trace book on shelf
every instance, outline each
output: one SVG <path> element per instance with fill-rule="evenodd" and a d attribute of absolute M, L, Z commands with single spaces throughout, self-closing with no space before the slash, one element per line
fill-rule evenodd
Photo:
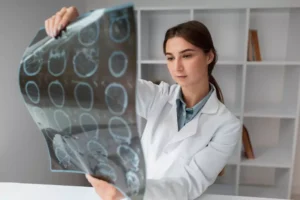
<path fill-rule="evenodd" d="M 252 146 L 248 130 L 247 129 L 245 126 L 246 125 L 243 125 L 243 129 L 242 138 L 244 150 L 244 156 L 248 159 L 255 159 L 255 157 Z"/>
<path fill-rule="evenodd" d="M 247 61 L 262 61 L 262 57 L 260 49 L 260 45 L 258 37 L 258 31 L 255 29 L 249 29 L 248 40 L 248 46 Z"/>

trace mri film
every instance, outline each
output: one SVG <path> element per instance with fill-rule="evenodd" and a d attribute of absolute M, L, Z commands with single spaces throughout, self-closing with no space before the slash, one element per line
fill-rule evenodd
<path fill-rule="evenodd" d="M 45 159 L 49 160 L 50 170 L 55 173 L 75 173 L 88 174 L 113 184 L 127 197 L 133 197 L 142 199 L 145 191 L 145 179 L 146 175 L 144 158 L 137 127 L 135 104 L 137 65 L 136 32 L 134 11 L 133 4 L 126 4 L 121 6 L 104 9 L 97 9 L 80 16 L 76 20 L 69 24 L 66 30 L 62 32 L 58 38 L 53 38 L 46 35 L 45 29 L 41 28 L 26 49 L 20 62 L 19 79 L 20 92 L 26 106 L 34 122 L 39 129 L 41 134 L 35 137 L 43 137 L 49 154 Z"/>

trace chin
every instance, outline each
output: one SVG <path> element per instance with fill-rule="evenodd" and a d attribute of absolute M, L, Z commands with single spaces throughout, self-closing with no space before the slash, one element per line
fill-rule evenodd
<path fill-rule="evenodd" d="M 185 81 L 179 81 L 181 80 L 175 82 L 182 87 L 186 87 L 190 85 L 189 83 Z"/>
<path fill-rule="evenodd" d="M 186 80 L 177 80 L 176 83 L 182 87 L 190 87 L 190 86 L 194 87 L 200 83 L 195 82 L 197 83 Z"/>

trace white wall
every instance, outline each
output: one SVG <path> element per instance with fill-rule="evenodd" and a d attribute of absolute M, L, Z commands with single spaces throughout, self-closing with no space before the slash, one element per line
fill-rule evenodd
<path fill-rule="evenodd" d="M 51 173 L 49 170 L 49 163 L 47 151 L 44 140 L 25 107 L 19 92 L 18 79 L 18 74 L 19 62 L 26 47 L 30 43 L 38 29 L 44 25 L 44 20 L 50 16 L 63 6 L 71 4 L 71 0 L 53 0 L 49 1 L 31 0 L 1 0 L 0 13 L 0 24 L 1 34 L 0 41 L 1 47 L 0 52 L 0 61 L 1 65 L 0 70 L 1 89 L 2 94 L 0 100 L 0 158 L 0 182 L 22 182 L 52 184 L 66 184 L 75 185 L 87 183 L 83 175 L 69 175 L 58 173 Z M 76 5 L 82 13 L 85 9 L 85 3 L 77 1 Z"/>

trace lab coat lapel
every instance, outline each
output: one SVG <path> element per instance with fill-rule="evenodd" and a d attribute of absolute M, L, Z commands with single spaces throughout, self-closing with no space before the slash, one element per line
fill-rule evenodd
<path fill-rule="evenodd" d="M 204 106 L 199 113 L 195 116 L 193 120 L 192 120 L 184 126 L 182 128 L 179 132 L 178 130 L 177 115 L 177 110 L 176 99 L 172 99 L 172 107 L 171 116 L 173 124 L 176 124 L 176 127 L 172 128 L 174 131 L 171 138 L 169 142 L 167 143 L 166 148 L 170 145 L 178 142 L 183 140 L 196 134 L 199 126 L 199 118 L 200 118 L 202 114 L 212 114 L 217 112 L 219 105 L 219 101 L 216 94 L 216 90 L 214 87 L 214 91 Z M 175 97 L 177 97 L 176 94 Z"/>
<path fill-rule="evenodd" d="M 172 116 L 171 116 L 173 124 L 176 124 L 176 126 L 172 127 L 173 132 L 170 140 L 167 144 L 166 149 L 167 147 L 167 146 L 175 143 L 185 139 L 193 135 L 197 132 L 199 117 L 202 113 L 200 112 L 195 116 L 196 117 L 184 126 L 178 131 L 177 111 L 177 109 L 176 105 L 173 105 L 171 113 L 172 113 Z"/>
<path fill-rule="evenodd" d="M 176 99 L 177 95 L 176 92 L 179 92 L 179 88 L 171 97 L 169 101 L 172 107 L 167 117 L 170 121 L 165 125 L 169 126 L 169 130 L 171 135 L 170 140 L 160 149 L 160 156 L 156 157 L 156 159 L 152 160 L 150 172 L 151 178 L 156 179 L 164 176 L 164 175 L 177 159 L 178 152 L 184 152 L 188 149 L 180 149 L 174 150 L 178 146 L 177 142 L 179 142 L 183 140 L 196 134 L 199 126 L 201 126 L 199 117 L 200 118 L 202 114 L 212 114 L 218 112 L 219 102 L 217 98 L 215 90 L 214 91 L 200 112 L 196 115 L 194 119 L 187 124 L 178 132 L 177 114 L 177 110 Z"/>

